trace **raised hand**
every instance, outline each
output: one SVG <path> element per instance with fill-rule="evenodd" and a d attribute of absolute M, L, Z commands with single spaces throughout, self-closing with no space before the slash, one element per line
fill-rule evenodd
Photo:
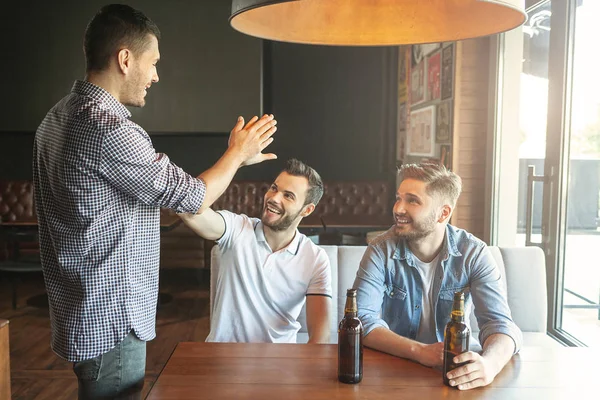
<path fill-rule="evenodd" d="M 277 130 L 276 126 L 277 122 L 272 115 L 265 115 L 259 119 L 255 115 L 245 126 L 243 117 L 239 117 L 237 122 L 230 134 L 229 141 L 229 150 L 235 153 L 239 158 L 241 162 L 241 166 L 256 164 L 268 160 L 272 160 L 278 157 L 272 153 L 263 154 L 262 151 L 273 142 L 272 136 Z"/>

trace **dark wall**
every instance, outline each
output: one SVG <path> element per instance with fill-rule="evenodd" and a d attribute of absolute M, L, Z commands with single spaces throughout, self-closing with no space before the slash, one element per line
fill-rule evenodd
<path fill-rule="evenodd" d="M 394 62 L 397 58 L 397 51 L 390 48 L 360 48 L 313 46 L 277 43 L 273 42 L 264 46 L 266 70 L 265 107 L 271 107 L 278 120 L 278 142 L 273 145 L 279 155 L 285 158 L 297 155 L 323 173 L 326 180 L 361 180 L 382 179 L 394 174 L 395 142 L 395 126 L 397 95 Z"/>
<path fill-rule="evenodd" d="M 261 41 L 235 31 L 228 24 L 231 3 L 223 0 L 124 0 L 120 2 L 141 10 L 159 25 L 162 36 L 159 45 L 161 59 L 158 65 L 159 82 L 149 89 L 146 106 L 142 109 L 131 108 L 132 118 L 150 132 L 227 132 L 239 114 L 259 114 L 261 105 Z M 71 89 L 74 80 L 85 78 L 85 61 L 82 49 L 83 37 L 87 24 L 98 10 L 111 1 L 103 0 L 31 0 L 3 2 L 0 44 L 2 88 L 0 100 L 0 129 L 14 131 L 34 131 L 47 111 Z"/>
<path fill-rule="evenodd" d="M 241 169 L 235 179 L 270 180 L 280 170 L 285 159 L 295 156 L 314 166 L 326 180 L 394 180 L 395 124 L 397 51 L 393 48 L 349 48 L 309 46 L 266 42 L 262 44 L 263 83 L 263 111 L 276 114 L 279 126 L 275 141 L 269 150 L 278 154 L 280 160 Z M 0 36 L 0 50 L 21 62 L 24 68 L 0 64 L 0 73 L 10 69 L 11 81 L 7 86 L 17 93 L 21 87 L 39 95 L 12 95 L 1 98 L 0 139 L 0 179 L 31 179 L 31 147 L 34 131 L 43 116 L 31 110 L 48 110 L 58 98 L 68 92 L 73 80 L 82 76 L 64 76 L 65 65 L 73 61 L 67 58 L 49 60 L 53 68 L 44 68 L 35 53 L 44 53 L 45 41 L 36 41 L 41 32 L 29 32 L 19 28 L 19 22 L 9 22 L 7 30 L 18 34 Z M 192 174 L 197 174 L 214 163 L 226 148 L 228 133 L 238 113 L 244 113 L 236 107 L 226 107 L 223 128 L 216 130 L 207 125 L 197 133 L 171 134 L 165 132 L 181 132 L 173 110 L 166 108 L 153 111 L 166 127 L 157 133 L 140 123 L 150 132 L 156 149 L 169 155 L 172 160 Z M 212 57 L 223 58 L 219 50 L 205 55 L 202 61 L 179 49 L 183 42 L 195 39 L 174 31 L 175 38 L 161 41 L 162 60 L 159 69 L 161 82 L 149 90 L 147 110 L 152 101 L 168 101 L 179 96 L 184 89 L 168 94 L 159 92 L 160 87 L 169 87 L 169 81 L 161 71 L 168 58 L 176 58 L 177 73 L 186 75 L 189 83 L 213 81 L 210 87 L 203 88 L 205 99 L 214 94 L 223 99 L 238 96 L 238 91 L 222 89 L 219 83 L 231 79 L 232 71 L 224 67 L 217 73 Z M 154 1 L 137 1 L 141 10 L 154 9 L 152 16 L 164 15 L 156 10 L 159 5 L 180 12 L 182 20 L 190 24 L 194 18 L 185 14 L 185 1 L 164 2 Z M 35 78 L 35 83 L 62 80 L 60 90 L 43 85 L 31 91 L 32 60 L 43 74 Z M 78 46 L 55 44 L 57 53 L 83 59 Z M 223 48 L 220 27 L 210 38 L 214 42 L 202 45 L 216 49 Z M 62 19 L 76 20 L 84 26 L 90 14 L 75 13 L 62 15 Z M 47 27 L 48 32 L 63 31 L 57 20 Z M 16 119 L 10 113 L 20 113 L 25 124 L 6 123 Z M 187 105 L 193 109 L 202 110 L 201 99 Z M 30 97 L 44 98 L 44 104 L 31 105 Z M 64 43 L 81 42 L 80 33 L 76 39 L 69 39 Z M 232 57 L 244 65 L 243 57 Z M 41 11 L 33 10 L 38 19 Z M 203 117 L 196 118 L 202 125 Z"/>

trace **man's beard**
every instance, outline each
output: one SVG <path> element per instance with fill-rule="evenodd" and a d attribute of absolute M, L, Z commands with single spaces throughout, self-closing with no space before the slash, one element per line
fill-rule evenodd
<path fill-rule="evenodd" d="M 302 210 L 300 210 L 294 215 L 287 215 L 277 220 L 276 222 L 272 223 L 265 222 L 264 218 L 261 219 L 264 226 L 266 226 L 274 231 L 284 231 L 288 229 L 293 223 L 300 214 Z M 263 213 L 264 216 L 264 210 Z"/>
<path fill-rule="evenodd" d="M 135 74 L 131 80 L 125 83 L 124 88 L 124 92 L 125 96 L 122 100 L 122 104 L 133 107 L 144 107 L 145 103 L 146 103 L 144 95 L 145 86 L 144 81 L 143 74 L 137 70 Z"/>
<path fill-rule="evenodd" d="M 413 228 L 409 231 L 405 232 L 401 231 L 396 227 L 394 231 L 396 236 L 402 239 L 409 241 L 413 241 L 420 240 L 430 235 L 435 230 L 436 222 L 436 215 L 433 211 L 429 216 L 425 217 L 424 220 L 417 222 L 413 221 L 411 224 Z"/>

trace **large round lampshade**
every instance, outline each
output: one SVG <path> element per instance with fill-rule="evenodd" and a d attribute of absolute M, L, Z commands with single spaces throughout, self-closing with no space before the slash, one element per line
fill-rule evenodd
<path fill-rule="evenodd" d="M 230 21 L 233 28 L 248 35 L 277 41 L 325 45 L 368 46 L 410 44 L 452 41 L 500 33 L 514 28 L 525 22 L 524 0 L 274 0 L 233 0 Z"/>

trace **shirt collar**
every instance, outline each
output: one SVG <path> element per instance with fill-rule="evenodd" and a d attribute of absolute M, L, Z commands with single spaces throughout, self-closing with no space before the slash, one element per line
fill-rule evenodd
<path fill-rule="evenodd" d="M 124 118 L 130 118 L 131 114 L 128 109 L 106 90 L 98 86 L 87 81 L 76 80 L 72 88 L 72 92 L 81 95 L 90 97 L 94 99 L 116 114 Z"/>
<path fill-rule="evenodd" d="M 444 241 L 444 245 L 440 253 L 443 254 L 442 260 L 446 260 L 450 254 L 455 257 L 463 256 L 458 249 L 456 241 L 457 240 L 456 235 L 453 229 L 450 229 L 450 225 L 446 224 L 446 231 Z M 393 259 L 402 260 L 406 260 L 411 265 L 413 265 L 413 253 L 409 248 L 405 239 L 398 238 L 396 248 L 392 256 Z"/>
<path fill-rule="evenodd" d="M 288 252 L 293 255 L 297 255 L 299 250 L 300 242 L 300 234 L 296 228 L 294 237 L 290 243 L 284 250 Z M 263 242 L 269 247 L 264 234 L 264 226 L 260 220 L 254 227 L 255 236 L 258 242 Z"/>

